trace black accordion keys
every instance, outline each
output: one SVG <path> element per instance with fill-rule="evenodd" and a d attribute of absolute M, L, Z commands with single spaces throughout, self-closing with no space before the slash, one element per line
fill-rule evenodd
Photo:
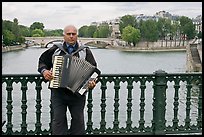
<path fill-rule="evenodd" d="M 92 80 L 96 80 L 100 74 L 101 73 L 99 69 L 88 62 L 86 60 L 78 58 L 78 57 L 67 54 L 63 56 L 59 56 L 59 55 L 54 56 L 53 68 L 52 72 L 53 78 L 50 82 L 49 84 L 49 88 L 66 88 L 70 90 L 74 93 L 84 94 L 87 90 L 88 86 L 88 81 Z"/>

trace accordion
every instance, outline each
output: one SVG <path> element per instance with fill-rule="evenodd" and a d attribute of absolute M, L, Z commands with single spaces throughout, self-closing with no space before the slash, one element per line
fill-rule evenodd
<path fill-rule="evenodd" d="M 78 58 L 78 57 L 67 54 L 63 56 L 55 55 L 57 56 L 54 56 L 53 68 L 52 72 L 53 78 L 50 82 L 49 84 L 49 88 L 66 88 L 70 90 L 74 93 L 78 93 L 82 95 L 87 91 L 88 87 L 88 82 L 91 80 L 97 80 L 97 79 L 101 72 L 100 71 L 96 66 L 94 66 L 85 60 L 83 59 Z"/>

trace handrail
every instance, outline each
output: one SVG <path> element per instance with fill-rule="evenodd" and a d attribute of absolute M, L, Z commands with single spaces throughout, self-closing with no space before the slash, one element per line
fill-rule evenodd
<path fill-rule="evenodd" d="M 152 74 L 102 74 L 96 88 L 88 92 L 87 96 L 86 119 L 86 135 L 99 134 L 149 134 L 153 135 L 160 134 L 198 133 L 202 133 L 202 73 L 197 72 L 191 73 L 174 73 L 170 74 L 158 69 Z M 6 109 L 6 111 L 2 111 L 2 115 L 6 115 L 6 126 L 2 126 L 2 135 L 40 135 L 51 134 L 51 119 L 48 128 L 42 128 L 43 123 L 42 113 L 46 113 L 42 110 L 43 105 L 42 96 L 45 82 L 41 75 L 37 74 L 2 74 L 2 94 L 7 97 L 2 102 L 2 108 Z M 35 83 L 35 96 L 36 106 L 35 115 L 36 122 L 32 125 L 36 128 L 34 130 L 27 128 L 32 124 L 28 120 L 28 110 L 31 106 L 28 105 L 33 101 L 28 98 L 28 94 L 31 89 L 29 89 L 28 83 Z M 12 122 L 14 118 L 14 108 L 21 109 L 21 119 L 20 130 L 14 130 L 15 123 Z M 20 83 L 21 105 L 12 104 L 15 99 L 14 94 L 17 90 L 14 83 Z M 45 114 L 49 117 L 51 116 L 51 106 L 50 108 L 50 112 Z"/>

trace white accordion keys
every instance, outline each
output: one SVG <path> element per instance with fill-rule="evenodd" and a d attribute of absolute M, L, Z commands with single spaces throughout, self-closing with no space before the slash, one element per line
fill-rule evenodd
<path fill-rule="evenodd" d="M 50 81 L 50 83 L 49 87 L 52 88 L 58 88 L 60 85 L 60 80 L 61 82 L 60 77 L 60 75 L 62 67 L 63 61 L 63 56 L 54 56 L 54 60 L 52 72 L 53 79 Z"/>

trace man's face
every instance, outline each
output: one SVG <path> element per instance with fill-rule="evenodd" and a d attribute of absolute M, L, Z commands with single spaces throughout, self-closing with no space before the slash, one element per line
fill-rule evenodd
<path fill-rule="evenodd" d="M 73 45 L 76 43 L 77 39 L 77 30 L 75 29 L 76 28 L 70 27 L 66 29 L 64 33 L 64 39 L 68 44 Z"/>

